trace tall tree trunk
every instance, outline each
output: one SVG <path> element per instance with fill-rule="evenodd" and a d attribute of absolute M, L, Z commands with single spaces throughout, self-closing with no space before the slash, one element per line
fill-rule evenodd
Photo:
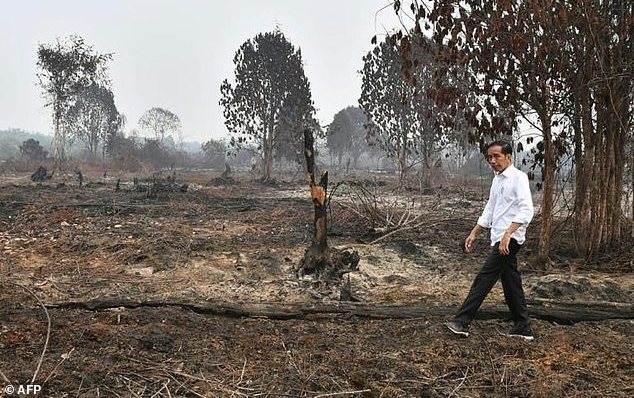
<path fill-rule="evenodd" d="M 89 144 L 90 148 L 89 148 L 92 160 L 93 159 L 97 159 L 97 154 L 98 146 L 97 141 L 94 136 L 93 137 L 89 137 L 90 142 Z"/>
<path fill-rule="evenodd" d="M 54 104 L 53 119 L 54 117 L 54 135 L 52 145 L 52 153 L 54 162 L 53 167 L 53 172 L 62 170 L 64 159 L 64 144 L 63 133 L 61 129 L 61 113 Z"/>
<path fill-rule="evenodd" d="M 433 165 L 429 158 L 426 157 L 423 164 L 424 168 L 423 173 L 423 186 L 426 190 L 427 189 L 431 188 L 433 184 Z"/>
<path fill-rule="evenodd" d="M 401 141 L 398 148 L 397 152 L 399 169 L 399 185 L 404 187 L 407 170 L 407 134 L 401 134 Z"/>
<path fill-rule="evenodd" d="M 270 180 L 272 172 L 273 156 L 272 151 L 268 151 L 265 153 L 264 164 L 264 172 L 263 179 L 266 181 Z"/>
<path fill-rule="evenodd" d="M 629 107 L 627 99 L 628 95 L 624 90 L 627 86 L 617 79 L 616 79 L 609 91 L 609 96 L 610 106 L 607 113 L 608 143 L 609 159 L 608 168 L 609 188 L 606 208 L 608 212 L 606 238 L 601 246 L 616 247 L 621 244 L 622 234 L 622 200 L 624 165 L 626 157 L 625 149 L 628 132 L 622 120 L 629 120 L 629 115 L 627 119 L 623 119 L 623 115 L 627 115 Z"/>
<path fill-rule="evenodd" d="M 264 154 L 263 180 L 266 181 L 270 180 L 272 172 L 273 162 L 273 138 L 272 133 L 270 130 L 266 137 L 265 141 Z"/>
<path fill-rule="evenodd" d="M 580 84 L 581 89 L 576 97 L 578 103 L 579 113 L 579 134 L 576 134 L 575 151 L 576 169 L 576 177 L 574 225 L 577 250 L 584 255 L 590 251 L 592 246 L 589 240 L 590 232 L 592 228 L 591 221 L 591 206 L 593 191 L 592 187 L 596 184 L 596 180 L 593 180 L 595 163 L 594 159 L 595 153 L 595 140 L 594 125 L 592 119 L 592 100 L 590 91 L 585 84 Z"/>
<path fill-rule="evenodd" d="M 575 229 L 577 246 L 586 259 L 591 259 L 597 254 L 620 244 L 622 237 L 621 208 L 623 176 L 625 154 L 624 149 L 629 127 L 626 122 L 630 117 L 631 79 L 622 71 L 630 57 L 624 56 L 626 39 L 612 42 L 612 29 L 592 29 L 600 25 L 613 25 L 615 31 L 626 34 L 629 21 L 626 16 L 613 7 L 622 7 L 623 3 L 616 2 L 607 4 L 602 9 L 604 14 L 594 21 L 597 25 L 587 26 L 592 37 L 583 43 L 583 69 L 577 82 L 578 94 L 574 100 L 579 102 L 581 129 L 583 140 L 583 152 L 576 146 L 575 159 L 581 158 L 582 170 L 578 170 L 575 198 Z M 620 29 L 613 24 L 622 24 Z"/>
<path fill-rule="evenodd" d="M 630 176 L 631 180 L 630 182 L 631 186 L 630 187 L 632 196 L 631 201 L 631 214 L 630 212 L 631 220 L 631 226 L 632 224 L 631 233 L 631 237 L 634 241 L 634 132 L 629 131 L 629 135 L 630 143 L 629 141 L 630 149 Z M 628 133 L 626 132 L 623 138 L 625 140 Z"/>
<path fill-rule="evenodd" d="M 617 146 L 617 140 L 618 128 L 614 122 L 614 113 L 608 110 L 608 118 L 606 136 L 606 146 L 605 179 L 607 184 L 606 195 L 606 207 L 605 205 L 606 214 L 603 233 L 604 239 L 601 246 L 614 247 L 618 244 L 618 232 L 620 224 L 620 201 L 616 199 L 620 197 L 621 185 L 621 181 L 617 181 L 618 172 L 617 167 L 616 157 L 619 153 L 619 149 Z"/>
<path fill-rule="evenodd" d="M 431 151 L 429 151 L 426 146 L 423 150 L 423 164 L 424 168 L 423 173 L 423 187 L 428 189 L 432 187 L 433 183 L 434 165 L 432 161 Z"/>
<path fill-rule="evenodd" d="M 545 153 L 543 176 L 544 180 L 544 187 L 541 211 L 541 215 L 542 219 L 539 238 L 538 251 L 538 258 L 542 261 L 549 262 L 549 253 L 550 251 L 553 210 L 554 170 L 554 152 L 552 136 L 551 120 L 552 116 L 550 113 L 548 103 L 549 101 L 546 94 L 546 103 L 540 116 L 543 132 L 543 138 Z"/>

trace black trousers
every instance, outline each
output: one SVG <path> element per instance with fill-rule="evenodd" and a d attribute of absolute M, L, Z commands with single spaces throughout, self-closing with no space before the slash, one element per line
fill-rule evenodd
<path fill-rule="evenodd" d="M 498 249 L 499 242 L 494 246 L 484 265 L 473 282 L 468 295 L 454 319 L 467 327 L 475 316 L 478 309 L 498 279 L 501 279 L 504 292 L 505 300 L 512 314 L 515 325 L 520 327 L 529 326 L 530 321 L 529 318 L 520 274 L 517 268 L 517 254 L 521 247 L 515 239 L 511 239 L 509 246 L 509 255 L 501 255 Z"/>

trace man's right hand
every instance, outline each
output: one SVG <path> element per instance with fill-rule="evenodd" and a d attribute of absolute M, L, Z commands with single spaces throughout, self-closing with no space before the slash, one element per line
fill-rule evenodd
<path fill-rule="evenodd" d="M 476 238 L 476 235 L 472 233 L 465 239 L 464 248 L 466 253 L 471 253 L 471 252 L 473 248 L 473 244 Z"/>
<path fill-rule="evenodd" d="M 471 252 L 473 248 L 473 244 L 476 238 L 482 229 L 481 225 L 476 224 L 469 235 L 465 240 L 464 245 L 464 250 L 467 254 Z"/>

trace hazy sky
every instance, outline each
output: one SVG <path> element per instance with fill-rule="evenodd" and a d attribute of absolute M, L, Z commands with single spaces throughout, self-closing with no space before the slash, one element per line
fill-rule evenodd
<path fill-rule="evenodd" d="M 233 57 L 240 44 L 260 32 L 271 31 L 278 25 L 289 40 L 301 49 L 319 120 L 323 124 L 329 123 L 336 112 L 349 105 L 357 105 L 361 80 L 358 72 L 362 67 L 362 56 L 371 49 L 370 38 L 395 27 L 396 23 L 391 6 L 379 13 L 375 24 L 375 13 L 389 3 L 385 0 L 252 0 L 232 1 L 202 0 L 39 0 L 0 0 L 0 55 L 0 129 L 11 127 L 49 133 L 51 124 L 50 110 L 44 108 L 40 88 L 36 86 L 36 54 L 38 43 L 54 42 L 55 38 L 75 34 L 80 35 L 99 52 L 113 52 L 115 57 L 109 64 L 117 108 L 128 117 L 127 129 L 136 128 L 138 119 L 145 110 L 157 106 L 169 109 L 181 117 L 185 138 L 201 140 L 226 135 L 219 99 L 221 82 L 226 78 L 233 78 Z"/>

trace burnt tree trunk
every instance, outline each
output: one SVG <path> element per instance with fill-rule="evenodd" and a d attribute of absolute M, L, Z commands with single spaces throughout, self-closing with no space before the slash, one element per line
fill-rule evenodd
<path fill-rule="evenodd" d="M 311 245 L 306 252 L 302 264 L 303 273 L 311 273 L 322 274 L 329 264 L 329 250 L 327 240 L 327 197 L 328 175 L 327 171 L 323 172 L 318 185 L 315 178 L 314 139 L 311 129 L 304 129 L 304 155 L 306 160 L 310 191 L 314 207 L 314 232 Z"/>
<path fill-rule="evenodd" d="M 311 196 L 314 207 L 314 219 L 313 223 L 314 229 L 313 238 L 310 246 L 306 251 L 297 275 L 313 274 L 320 278 L 329 279 L 335 277 L 339 278 L 346 273 L 358 268 L 359 255 L 355 252 L 351 253 L 329 248 L 327 240 L 327 201 L 328 171 L 322 173 L 319 183 L 317 184 L 315 178 L 314 137 L 311 129 L 304 129 L 304 153 L 306 161 Z"/>

